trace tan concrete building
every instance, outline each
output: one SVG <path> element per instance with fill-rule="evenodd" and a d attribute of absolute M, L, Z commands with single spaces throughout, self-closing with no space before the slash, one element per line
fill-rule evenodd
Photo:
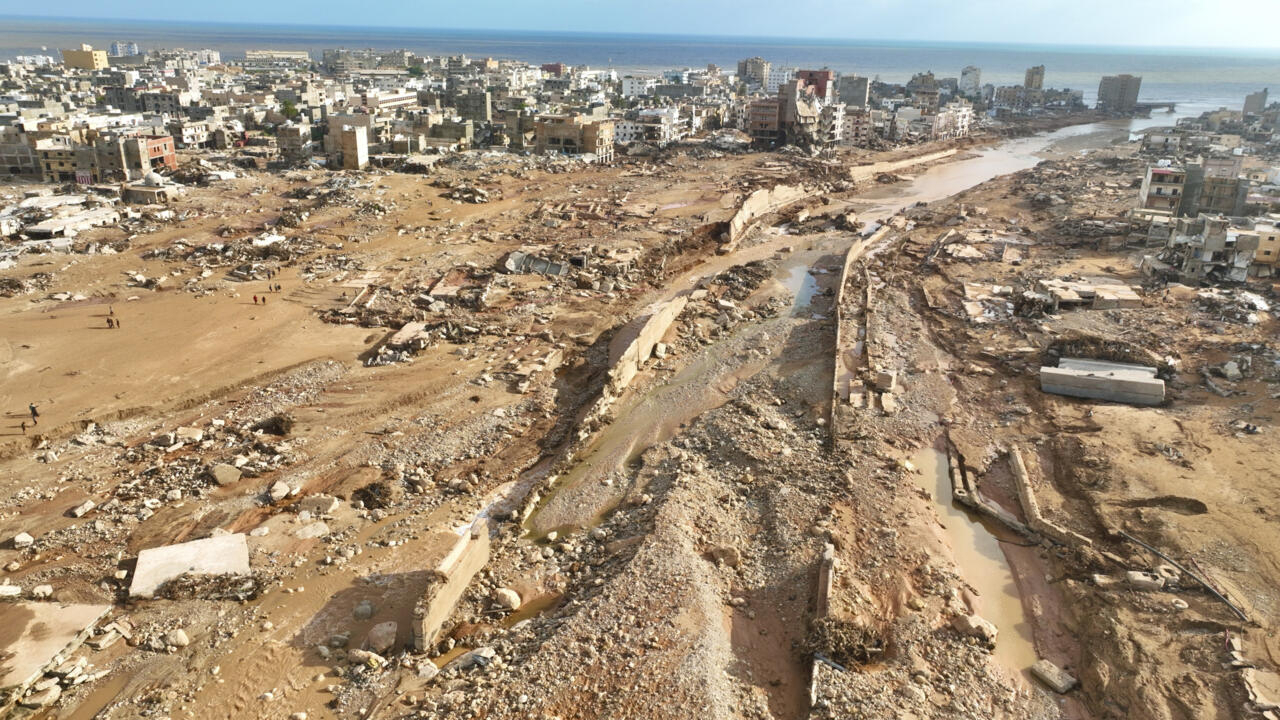
<path fill-rule="evenodd" d="M 79 49 L 61 49 L 64 67 L 80 69 L 93 71 L 108 68 L 108 62 L 106 50 L 94 50 L 91 45 L 82 44 Z"/>
<path fill-rule="evenodd" d="M 535 151 L 540 154 L 548 153 L 579 154 L 594 153 L 600 162 L 612 162 L 614 155 L 614 132 L 615 126 L 613 120 L 592 120 L 580 115 L 544 115 L 537 118 L 535 126 Z"/>

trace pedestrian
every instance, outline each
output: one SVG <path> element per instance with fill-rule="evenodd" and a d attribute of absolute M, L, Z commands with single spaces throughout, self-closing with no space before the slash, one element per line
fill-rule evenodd
<path fill-rule="evenodd" d="M 113 329 L 114 327 L 114 322 L 112 318 L 108 317 L 106 321 L 108 329 Z"/>
<path fill-rule="evenodd" d="M 32 420 L 33 425 L 38 425 L 38 420 L 39 414 L 37 409 L 33 402 L 29 404 L 29 409 Z"/>
<path fill-rule="evenodd" d="M 115 321 L 115 329 L 120 329 L 121 325 L 121 321 L 117 318 Z"/>
<path fill-rule="evenodd" d="M 109 306 L 109 315 L 114 315 L 113 307 L 111 306 Z"/>
<path fill-rule="evenodd" d="M 256 295 L 254 295 L 253 298 L 253 302 L 256 306 L 258 303 L 258 299 Z"/>
<path fill-rule="evenodd" d="M 26 434 L 26 424 L 25 420 L 21 422 L 21 430 L 24 435 Z"/>
<path fill-rule="evenodd" d="M 264 305 L 265 306 L 267 299 L 265 296 L 262 299 L 262 305 Z"/>

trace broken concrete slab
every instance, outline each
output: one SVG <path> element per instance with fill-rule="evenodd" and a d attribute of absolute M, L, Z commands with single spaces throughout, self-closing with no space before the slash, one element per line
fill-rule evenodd
<path fill-rule="evenodd" d="M 296 507 L 299 512 L 309 512 L 313 515 L 326 515 L 336 511 L 340 504 L 339 498 L 329 495 L 320 494 L 308 496 L 298 502 Z"/>
<path fill-rule="evenodd" d="M 147 549 L 140 552 L 130 589 L 130 596 L 149 598 L 165 583 L 186 573 L 205 575 L 234 574 L 250 574 L 249 557 L 246 537 L 242 532 L 214 537 L 168 546 Z"/>
<path fill-rule="evenodd" d="M 1059 694 L 1069 692 L 1078 683 L 1076 678 L 1048 660 L 1042 659 L 1031 665 L 1030 671 L 1033 675 Z"/>
<path fill-rule="evenodd" d="M 43 602 L 18 602 L 0 605 L 0 624 L 9 629 L 6 633 L 6 643 L 3 649 L 6 659 L 0 670 L 0 689 L 25 688 L 43 676 L 49 666 L 60 663 L 84 642 L 93 626 L 111 610 L 111 605 L 67 604 Z"/>
<path fill-rule="evenodd" d="M 1156 368 L 1152 367 L 1074 358 L 1063 358 L 1057 367 L 1045 366 L 1040 368 L 1041 391 L 1055 394 L 1140 405 L 1154 405 L 1162 403 L 1165 397 L 1165 382 L 1156 377 Z"/>

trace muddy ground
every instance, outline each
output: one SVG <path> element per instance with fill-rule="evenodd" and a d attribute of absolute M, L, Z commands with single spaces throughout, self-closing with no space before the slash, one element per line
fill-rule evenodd
<path fill-rule="evenodd" d="M 106 602 L 133 637 L 84 656 L 104 677 L 69 688 L 45 717 L 691 717 L 1237 717 L 1245 714 L 1239 670 L 1225 669 L 1224 637 L 1242 637 L 1247 660 L 1269 668 L 1273 573 L 1267 532 L 1275 326 L 1269 315 L 1251 326 L 1182 288 L 1146 292 L 1142 308 L 1018 317 L 995 299 L 980 323 L 965 312 L 963 284 L 1019 285 L 1072 272 L 1141 285 L 1130 249 L 1061 229 L 1067 216 L 1115 216 L 1132 201 L 1133 162 L 1099 163 L 1068 148 L 1055 162 L 909 212 L 871 243 L 838 220 L 849 207 L 881 220 L 896 186 L 843 184 L 840 167 L 888 158 L 863 154 L 826 162 L 786 155 L 686 153 L 598 168 L 493 160 L 424 177 L 371 171 L 338 183 L 321 171 L 255 175 L 191 192 L 175 204 L 183 219 L 88 232 L 76 239 L 116 253 L 32 255 L 1 275 L 29 282 L 29 290 L 0 299 L 5 502 L 0 538 L 30 532 L 32 547 L 0 549 L 9 584 L 53 586 L 53 602 Z M 986 493 L 1019 512 L 1004 452 L 1013 443 L 1029 456 L 1044 513 L 1099 542 L 1092 550 L 1037 544 L 998 528 L 1000 555 L 968 568 L 927 466 L 931 447 L 960 453 Z M 1067 331 L 1117 338 L 1178 362 L 1167 407 L 1144 409 L 1041 395 L 1033 373 L 1045 348 Z M 149 602 L 128 599 L 127 582 L 138 550 L 228 532 L 248 532 L 256 590 L 236 600 L 202 586 Z M 495 513 L 493 552 L 434 648 L 411 651 L 412 610 L 457 532 L 507 488 L 539 488 L 536 504 Z M 610 337 L 652 302 L 697 289 L 707 293 L 690 303 L 606 423 L 579 444 L 576 418 L 603 386 Z M 895 370 L 900 408 L 833 414 L 838 283 L 850 248 L 856 249 L 840 315 L 870 330 L 861 374 Z M 1186 581 L 1159 593 L 1100 586 L 1093 577 L 1162 563 L 1114 532 L 1121 529 L 1200 569 L 1246 610 L 1247 624 Z M 751 189 L 800 180 L 818 187 L 802 223 L 790 211 L 769 219 L 731 255 L 716 255 L 718 226 Z M 1021 264 L 1004 263 L 990 233 L 965 242 L 982 257 L 925 259 L 943 232 L 983 228 L 1021 239 Z M 508 252 L 522 248 L 578 267 L 563 277 L 493 272 Z M 1046 657 L 1079 677 L 1081 688 L 1059 697 L 1025 674 L 1032 657 Z M 829 545 L 836 562 L 827 633 L 813 626 L 819 566 Z M 1016 579 L 1019 617 L 964 576 L 1000 571 Z M 398 629 L 385 666 L 358 654 L 371 627 L 392 620 Z M 1199 370 L 1248 355 L 1248 377 L 1208 390 Z M 402 355 L 386 344 L 406 320 L 434 328 L 424 348 Z M 994 645 L 954 630 L 953 619 L 978 613 L 1000 628 Z M 474 205 L 445 197 L 459 183 L 486 188 L 494 200 Z M 323 517 L 299 511 L 300 499 L 326 493 L 341 501 Z M 205 470 L 213 463 L 240 463 L 242 479 L 219 485 Z M 155 438 L 187 426 L 203 436 L 178 446 Z M 266 253 L 251 244 L 269 230 L 287 237 Z M 41 424 L 21 430 L 27 403 L 38 405 Z M 78 518 L 68 512 L 89 498 L 97 507 Z"/>

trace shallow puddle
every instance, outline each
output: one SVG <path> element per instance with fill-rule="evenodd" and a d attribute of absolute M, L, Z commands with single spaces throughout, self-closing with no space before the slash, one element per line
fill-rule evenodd
<path fill-rule="evenodd" d="M 977 592 L 981 616 L 996 625 L 999 631 L 994 653 L 995 658 L 1012 671 L 1025 673 L 1037 659 L 1030 625 L 1026 618 L 1020 596 L 1007 560 L 995 533 L 1002 532 L 997 528 L 989 528 L 975 515 L 953 502 L 946 454 L 929 446 L 910 459 L 920 472 L 915 477 L 919 485 L 934 498 L 934 507 L 945 529 L 945 535 L 962 576 Z"/>

